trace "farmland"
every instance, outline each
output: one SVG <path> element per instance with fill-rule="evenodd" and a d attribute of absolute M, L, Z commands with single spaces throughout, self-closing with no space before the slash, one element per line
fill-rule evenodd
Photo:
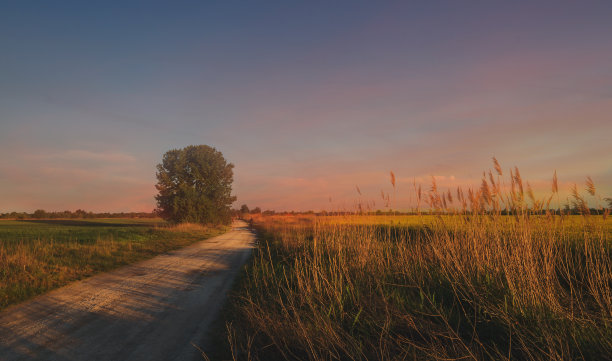
<path fill-rule="evenodd" d="M 188 224 L 171 226 L 159 219 L 130 219 L 46 220 L 0 220 L 0 309 L 69 283 L 97 273 L 106 271 L 188 245 L 195 242 L 221 233 L 227 229 L 223 227 L 216 228 Z"/>

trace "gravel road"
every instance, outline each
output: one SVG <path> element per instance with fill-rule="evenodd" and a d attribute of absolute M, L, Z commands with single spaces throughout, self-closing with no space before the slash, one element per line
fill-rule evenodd
<path fill-rule="evenodd" d="M 185 248 L 107 273 L 101 274 L 56 290 L 0 312 L 0 360 L 148 360 L 201 360 L 199 352 L 192 344 L 202 346 L 206 344 L 207 331 L 223 304 L 226 294 L 241 266 L 248 258 L 254 241 L 254 236 L 242 221 L 234 222 L 232 231 L 217 237 L 202 241 Z"/>

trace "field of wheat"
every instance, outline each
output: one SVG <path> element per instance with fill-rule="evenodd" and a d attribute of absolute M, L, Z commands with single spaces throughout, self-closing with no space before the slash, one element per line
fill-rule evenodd
<path fill-rule="evenodd" d="M 528 184 L 524 187 L 518 168 L 512 170 L 506 184 L 495 160 L 496 174 L 490 172 L 478 189 L 438 190 L 434 182 L 425 193 L 415 185 L 414 193 L 427 207 L 415 210 L 412 216 L 366 215 L 318 216 L 310 215 L 259 216 L 253 220 L 261 241 L 231 299 L 226 327 L 231 358 L 242 360 L 422 360 L 513 360 L 599 360 L 612 358 L 612 224 L 603 206 L 595 213 L 587 206 L 587 195 L 597 199 L 595 187 L 588 177 L 585 197 L 575 185 L 571 190 L 574 209 L 582 215 L 570 215 L 553 205 L 559 189 L 554 174 L 550 196 L 537 200 Z"/>

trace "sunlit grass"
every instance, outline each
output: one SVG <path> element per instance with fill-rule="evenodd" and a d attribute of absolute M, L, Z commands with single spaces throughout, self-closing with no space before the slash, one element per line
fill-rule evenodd
<path fill-rule="evenodd" d="M 225 229 L 191 225 L 175 226 L 168 226 L 160 220 L 118 219 L 96 220 L 57 220 L 11 221 L 0 220 L 0 309 L 85 277 L 157 255 L 221 233 Z"/>
<path fill-rule="evenodd" d="M 228 325 L 233 358 L 265 360 L 286 359 L 312 360 L 497 359 L 544 360 L 607 359 L 612 353 L 612 223 L 607 214 L 591 215 L 580 195 L 575 196 L 576 205 L 584 215 L 569 215 L 545 206 L 552 197 L 527 201 L 518 170 L 513 170 L 510 191 L 488 185 L 454 197 L 455 207 L 448 206 L 449 197 L 434 187 L 425 195 L 431 208 L 417 211 L 422 215 L 411 216 L 354 214 L 339 216 L 292 215 L 254 217 L 261 240 L 232 300 Z"/>

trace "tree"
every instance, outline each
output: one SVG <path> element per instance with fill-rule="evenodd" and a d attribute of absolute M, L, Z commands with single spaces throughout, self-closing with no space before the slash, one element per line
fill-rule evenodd
<path fill-rule="evenodd" d="M 45 218 L 48 216 L 46 211 L 42 209 L 37 209 L 33 214 L 33 218 L 40 219 Z"/>
<path fill-rule="evenodd" d="M 249 209 L 247 205 L 245 204 L 243 204 L 240 208 L 240 212 L 243 213 L 249 213 Z"/>
<path fill-rule="evenodd" d="M 221 153 L 214 148 L 206 145 L 191 146 L 180 149 L 174 149 L 167 152 L 163 155 L 162 163 L 157 165 L 157 171 L 156 175 L 158 180 L 156 187 L 159 193 L 155 197 L 157 204 L 156 212 L 163 218 L 175 223 L 187 222 L 200 223 L 226 224 L 231 221 L 231 211 L 230 207 L 237 197 L 231 195 L 233 176 L 233 164 L 227 162 Z"/>
<path fill-rule="evenodd" d="M 260 207 L 255 207 L 255 208 L 251 210 L 252 215 L 253 214 L 257 214 L 261 213 L 261 211 Z"/>

